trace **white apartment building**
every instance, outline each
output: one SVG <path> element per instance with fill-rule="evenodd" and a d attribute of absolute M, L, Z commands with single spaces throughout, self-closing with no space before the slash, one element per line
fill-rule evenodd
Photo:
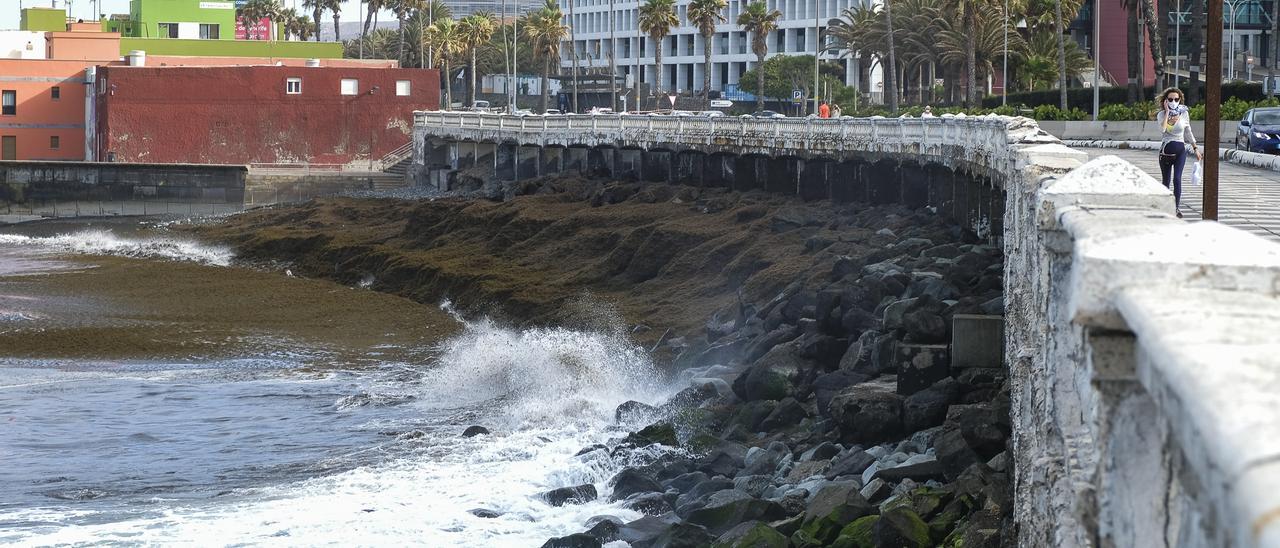
<path fill-rule="evenodd" d="M 872 2 L 876 0 L 766 0 L 769 9 L 778 9 L 783 15 L 776 30 L 768 39 L 769 55 L 813 55 L 816 38 L 815 9 L 818 24 L 824 31 L 829 20 L 838 16 L 846 9 Z M 703 41 L 696 27 L 689 23 L 686 12 L 689 0 L 677 0 L 677 13 L 680 23 L 663 41 L 664 89 L 679 91 L 702 90 L 704 63 Z M 608 50 L 610 39 L 610 0 L 561 0 L 566 23 L 573 29 L 572 39 L 581 67 L 608 67 Z M 737 84 L 741 75 L 756 64 L 756 56 L 751 52 L 750 36 L 734 23 L 750 0 L 729 0 L 725 15 L 727 22 L 719 25 L 713 43 L 711 86 L 715 91 Z M 615 60 L 618 72 L 630 82 L 637 69 L 636 53 L 640 53 L 641 82 L 654 83 L 654 51 L 648 37 L 638 30 L 637 16 L 638 0 L 615 0 L 612 7 L 614 16 Z M 845 85 L 856 85 L 859 72 L 856 58 L 838 59 L 845 64 Z M 563 69 L 572 69 L 572 51 L 566 44 L 561 50 Z M 880 75 L 873 73 L 871 90 L 876 90 Z M 837 55 L 822 53 L 822 59 L 837 60 Z M 746 91 L 754 90 L 754 82 L 743 85 Z"/>

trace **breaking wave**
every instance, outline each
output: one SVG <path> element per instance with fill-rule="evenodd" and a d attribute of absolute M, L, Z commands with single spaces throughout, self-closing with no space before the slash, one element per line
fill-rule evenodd
<path fill-rule="evenodd" d="M 95 229 L 44 237 L 38 237 L 10 234 L 0 234 L 0 245 L 10 245 L 33 246 L 55 251 L 84 254 L 121 256 L 136 258 L 154 258 L 187 261 L 222 266 L 229 265 L 234 256 L 229 247 L 211 245 L 191 240 L 168 237 L 144 238 L 121 237 L 109 230 L 99 230 Z"/>

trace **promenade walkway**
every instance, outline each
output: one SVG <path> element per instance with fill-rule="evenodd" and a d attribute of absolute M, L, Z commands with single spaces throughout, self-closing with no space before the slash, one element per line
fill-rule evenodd
<path fill-rule="evenodd" d="M 1280 172 L 1225 162 L 1220 162 L 1219 219 L 1222 223 L 1280 242 Z M 1091 158 L 1106 155 L 1116 155 L 1143 169 L 1158 181 L 1161 177 L 1156 152 L 1144 150 L 1082 148 Z M 1182 201 L 1182 213 L 1186 219 L 1200 219 L 1202 210 L 1202 186 L 1190 186 L 1192 162 L 1189 158 L 1185 171 Z"/>

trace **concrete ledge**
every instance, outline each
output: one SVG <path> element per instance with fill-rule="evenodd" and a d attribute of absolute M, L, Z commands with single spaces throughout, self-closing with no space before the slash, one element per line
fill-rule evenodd
<path fill-rule="evenodd" d="M 1137 374 L 1165 416 L 1193 474 L 1200 478 L 1206 501 L 1215 506 L 1218 526 L 1228 529 L 1224 544 L 1244 546 L 1280 546 L 1280 435 L 1280 368 L 1274 367 L 1280 352 L 1280 300 L 1270 291 L 1181 290 L 1174 295 L 1156 284 L 1147 288 L 1124 290 L 1114 300 L 1138 341 Z"/>
<path fill-rule="evenodd" d="M 1221 160 L 1244 166 L 1260 168 L 1280 172 L 1280 155 L 1271 155 L 1227 148 L 1219 148 L 1219 156 Z M 1160 147 L 1160 141 L 1147 141 L 1143 140 L 1127 141 L 1101 140 L 1068 140 L 1063 143 L 1069 147 L 1126 149 L 1158 151 Z"/>
<path fill-rule="evenodd" d="M 1175 212 L 1172 192 L 1132 164 L 1115 156 L 1104 156 L 1088 162 L 1049 184 L 1040 191 L 1037 218 L 1041 229 L 1048 230 L 1058 229 L 1059 215 L 1068 210 L 1079 208 L 1127 208 L 1165 213 L 1172 216 Z"/>

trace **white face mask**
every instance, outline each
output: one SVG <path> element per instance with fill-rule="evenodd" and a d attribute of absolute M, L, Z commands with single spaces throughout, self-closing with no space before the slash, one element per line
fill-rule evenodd
<path fill-rule="evenodd" d="M 1175 109 L 1178 107 L 1179 101 L 1175 99 L 1171 99 L 1167 102 L 1170 109 Z"/>

